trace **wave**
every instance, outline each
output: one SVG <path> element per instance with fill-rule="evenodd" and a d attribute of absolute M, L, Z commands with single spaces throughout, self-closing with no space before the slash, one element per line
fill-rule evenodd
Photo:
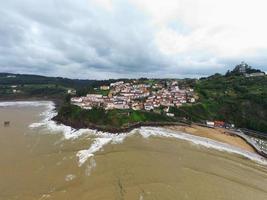
<path fill-rule="evenodd" d="M 115 144 L 122 143 L 126 137 L 127 137 L 131 134 L 130 133 L 118 134 L 105 133 L 101 132 L 97 132 L 93 135 L 97 136 L 97 138 L 95 138 L 89 149 L 85 150 L 81 150 L 76 154 L 79 159 L 79 166 L 82 166 L 88 159 L 89 158 L 94 156 L 94 153 L 98 152 L 100 150 L 106 145 L 112 143 L 110 144 Z"/>
<path fill-rule="evenodd" d="M 85 169 L 85 174 L 86 176 L 90 176 L 92 172 L 96 166 L 96 162 L 94 158 L 92 156 L 89 160 L 89 161 Z"/>
<path fill-rule="evenodd" d="M 177 131 L 167 130 L 163 128 L 147 127 L 141 127 L 140 130 L 140 134 L 145 138 L 152 137 L 150 136 L 162 137 L 166 137 L 178 139 L 187 141 L 192 143 L 196 145 L 200 145 L 205 147 L 215 149 L 221 151 L 225 151 L 225 152 L 238 154 L 264 165 L 267 165 L 267 160 L 263 157 L 258 154 L 251 152 L 245 150 L 225 143 L 220 142 L 210 139 L 198 136 L 196 136 L 182 132 Z"/>
<path fill-rule="evenodd" d="M 79 157 L 79 166 L 83 165 L 87 160 L 88 158 L 93 157 L 95 152 L 96 152 L 103 148 L 102 147 L 111 142 L 112 139 L 110 138 L 96 138 L 95 140 L 89 149 L 85 150 L 80 150 L 77 154 L 78 159 Z"/>
<path fill-rule="evenodd" d="M 57 112 L 55 108 L 55 104 L 53 102 L 49 101 L 50 102 L 46 102 L 46 104 L 34 104 L 32 105 L 39 106 L 37 105 L 41 106 L 45 105 L 46 107 L 45 111 L 40 114 L 40 115 L 42 118 L 43 119 L 39 122 L 33 123 L 29 125 L 29 128 L 45 128 L 51 132 L 52 133 L 57 133 L 59 132 L 64 134 L 66 140 L 67 139 L 76 138 L 82 135 L 83 131 L 81 130 L 78 131 L 69 126 L 64 125 L 62 124 L 58 124 L 54 121 L 52 120 L 57 114 Z"/>
<path fill-rule="evenodd" d="M 237 147 L 210 139 L 181 132 L 169 130 L 163 128 L 157 127 L 141 127 L 132 131 L 128 133 L 119 134 L 115 134 L 99 132 L 95 131 L 94 135 L 97 136 L 91 146 L 86 150 L 82 150 L 77 153 L 79 160 L 79 166 L 81 166 L 85 163 L 88 158 L 93 157 L 95 153 L 102 149 L 106 145 L 111 143 L 113 144 L 122 143 L 125 138 L 130 136 L 134 134 L 139 134 L 146 139 L 150 137 L 174 138 L 176 139 L 183 140 L 190 142 L 193 144 L 226 152 L 241 155 L 262 165 L 267 165 L 267 160 L 263 157 L 255 153 L 247 151 L 238 147 Z"/>
<path fill-rule="evenodd" d="M 0 102 L 0 107 L 31 107 L 48 106 L 54 106 L 54 103 L 50 101 L 7 101 L 4 102 Z"/>
<path fill-rule="evenodd" d="M 40 114 L 44 117 L 40 122 L 31 124 L 29 127 L 32 128 L 38 128 L 42 127 L 47 129 L 52 132 L 59 132 L 63 134 L 65 139 L 76 139 L 82 135 L 86 134 L 94 136 L 93 142 L 88 149 L 78 151 L 76 155 L 78 158 L 79 166 L 82 166 L 89 158 L 93 157 L 95 153 L 102 149 L 105 145 L 112 144 L 122 143 L 126 137 L 128 137 L 134 134 L 140 134 L 143 138 L 156 137 L 162 137 L 173 138 L 190 142 L 196 145 L 200 145 L 208 148 L 212 148 L 221 151 L 238 154 L 264 165 L 267 165 L 267 160 L 259 155 L 225 143 L 215 141 L 210 139 L 192 135 L 182 132 L 175 131 L 169 130 L 159 127 L 143 127 L 135 129 L 128 133 L 124 133 L 116 134 L 98 131 L 90 129 L 81 129 L 77 130 L 62 124 L 58 124 L 51 119 L 58 114 L 55 109 L 55 106 L 53 102 L 1 102 L 0 106 L 46 106 L 46 110 Z"/>
<path fill-rule="evenodd" d="M 73 180 L 77 177 L 75 176 L 77 175 L 69 174 L 65 176 L 65 181 L 68 182 Z"/>

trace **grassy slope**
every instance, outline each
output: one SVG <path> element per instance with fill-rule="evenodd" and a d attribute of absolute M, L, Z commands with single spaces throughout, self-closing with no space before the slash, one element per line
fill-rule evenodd
<path fill-rule="evenodd" d="M 242 76 L 232 76 L 228 77 L 222 76 L 214 76 L 207 79 L 201 80 L 196 83 L 195 89 L 200 98 L 200 102 L 192 106 L 186 105 L 179 109 L 175 109 L 176 116 L 182 116 L 190 118 L 195 121 L 199 121 L 208 119 L 212 120 L 216 119 L 234 123 L 239 127 L 244 127 L 255 130 L 267 132 L 267 77 L 262 77 L 246 78 Z"/>
<path fill-rule="evenodd" d="M 71 79 L 56 77 L 48 77 L 35 75 L 11 74 L 0 73 L 0 99 L 8 99 L 31 98 L 37 97 L 42 98 L 54 98 L 52 99 L 58 98 L 60 99 L 66 95 L 68 89 L 74 89 L 79 90 L 85 88 L 85 90 L 96 81 L 87 80 L 83 80 Z M 20 91 L 17 93 L 13 93 L 13 89 Z M 16 88 L 12 88 L 13 84 L 17 86 Z M 11 75 L 15 77 L 7 77 Z"/>
<path fill-rule="evenodd" d="M 133 124 L 139 122 L 171 122 L 175 120 L 166 116 L 151 112 L 138 111 L 128 110 L 114 110 L 106 111 L 102 109 L 97 109 L 95 108 L 91 110 L 84 110 L 77 106 L 67 104 L 62 106 L 58 114 L 58 119 L 64 119 L 64 121 L 70 121 L 74 123 L 78 123 L 82 122 L 83 124 L 88 125 L 92 124 L 109 128 L 111 127 L 116 128 L 126 127 L 130 124 Z"/>

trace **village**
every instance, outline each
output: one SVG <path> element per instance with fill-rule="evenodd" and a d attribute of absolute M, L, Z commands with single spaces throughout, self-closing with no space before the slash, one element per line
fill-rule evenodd
<path fill-rule="evenodd" d="M 169 107 L 179 107 L 186 103 L 196 103 L 196 96 L 192 88 L 186 88 L 180 89 L 177 81 L 167 81 L 163 84 L 158 82 L 151 84 L 145 83 L 139 83 L 136 81 L 125 83 L 123 81 L 119 81 L 109 84 L 111 85 L 103 85 L 98 88 L 95 88 L 95 90 L 105 91 L 107 95 L 99 94 L 87 94 L 87 96 L 79 97 L 75 97 L 71 98 L 71 103 L 75 105 L 79 106 L 84 109 L 91 109 L 94 107 L 101 107 L 106 110 L 117 109 L 126 109 L 141 110 L 152 111 L 156 112 L 163 111 L 169 116 L 175 116 L 171 113 L 169 113 Z"/>
<path fill-rule="evenodd" d="M 141 110 L 151 112 L 163 113 L 170 117 L 175 117 L 174 113 L 170 112 L 170 108 L 173 107 L 179 108 L 181 106 L 185 104 L 192 104 L 197 103 L 198 97 L 192 88 L 188 87 L 180 86 L 178 81 L 171 81 L 150 83 L 140 83 L 137 81 L 132 81 L 126 83 L 122 81 L 118 81 L 107 85 L 102 85 L 97 88 L 94 88 L 95 92 L 85 95 L 87 96 L 75 97 L 71 97 L 71 103 L 82 108 L 86 110 L 90 110 L 94 108 L 102 108 L 106 110 L 118 109 L 125 110 Z M 208 120 L 203 123 L 208 127 L 234 128 L 234 124 L 229 124 L 223 121 L 208 121 Z"/>

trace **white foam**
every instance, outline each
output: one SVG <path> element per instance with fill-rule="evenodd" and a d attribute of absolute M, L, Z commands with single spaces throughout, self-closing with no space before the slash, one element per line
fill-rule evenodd
<path fill-rule="evenodd" d="M 56 109 L 55 111 L 55 106 L 54 102 L 50 101 L 11 101 L 9 102 L 0 102 L 0 107 L 45 107 L 45 111 L 40 114 L 42 118 L 40 122 L 36 122 L 29 125 L 30 126 L 28 127 L 33 129 L 42 127 L 47 129 L 51 131 L 52 132 L 62 132 L 66 138 L 67 139 L 73 138 L 78 136 L 80 132 L 77 132 L 78 135 L 72 133 L 76 132 L 76 130 L 71 128 L 71 127 L 59 124 L 52 120 L 57 114 Z"/>
<path fill-rule="evenodd" d="M 96 166 L 96 162 L 94 158 L 92 158 L 94 157 L 90 158 L 89 162 L 86 167 L 85 171 L 85 175 L 88 176 L 90 176 L 93 170 Z"/>
<path fill-rule="evenodd" d="M 75 139 L 79 137 L 84 134 L 93 135 L 100 137 L 112 138 L 112 143 L 118 143 L 123 141 L 127 134 L 115 134 L 89 129 L 79 129 L 79 130 L 72 128 L 72 127 L 61 124 L 59 124 L 52 120 L 57 114 L 54 103 L 50 101 L 45 101 L 41 102 L 2 102 L 2 106 L 34 106 L 36 107 L 41 106 L 45 106 L 46 110 L 39 115 L 42 116 L 42 120 L 39 122 L 33 123 L 28 126 L 33 129 L 42 127 L 47 129 L 51 131 L 52 132 L 60 132 L 64 134 L 65 139 Z"/>
<path fill-rule="evenodd" d="M 208 148 L 212 148 L 221 151 L 238 154 L 264 165 L 267 165 L 267 160 L 261 156 L 255 153 L 250 152 L 234 146 L 224 143 L 215 141 L 207 138 L 196 136 L 181 132 L 168 130 L 163 128 L 155 127 L 142 127 L 129 132 L 131 133 L 116 134 L 97 132 L 93 133 L 100 138 L 96 138 L 95 141 L 88 150 L 82 150 L 77 153 L 79 160 L 79 166 L 81 166 L 85 163 L 88 158 L 93 157 L 96 152 L 100 150 L 106 145 L 111 143 L 112 144 L 122 143 L 126 137 L 135 134 L 140 134 L 144 138 L 148 138 L 153 136 L 156 137 L 162 137 L 173 138 L 190 142 L 196 145 L 200 145 Z"/>
<path fill-rule="evenodd" d="M 74 180 L 76 177 L 76 175 L 70 174 L 69 174 L 65 176 L 65 181 L 69 182 L 70 181 Z"/>
<path fill-rule="evenodd" d="M 95 155 L 93 154 L 103 148 L 103 146 L 104 146 L 112 141 L 112 138 L 96 138 L 93 143 L 90 147 L 89 149 L 85 150 L 80 150 L 77 154 L 78 159 L 79 157 L 79 166 L 82 166 L 87 160 L 89 158 Z"/>
<path fill-rule="evenodd" d="M 112 144 L 118 144 L 123 142 L 125 138 L 133 134 L 134 132 L 127 133 L 115 134 L 103 132 L 93 131 L 95 132 L 90 132 L 90 134 L 96 136 L 93 143 L 92 144 L 89 149 L 85 150 L 81 150 L 76 154 L 79 159 L 79 166 L 81 166 L 86 162 L 88 158 L 93 157 L 96 152 L 100 150 L 106 145 L 111 143 Z"/>
<path fill-rule="evenodd" d="M 255 153 L 250 152 L 234 146 L 224 143 L 215 141 L 210 139 L 192 135 L 186 133 L 168 130 L 167 130 L 163 128 L 147 127 L 144 127 L 140 128 L 140 134 L 145 138 L 152 137 L 150 136 L 163 137 L 167 137 L 179 139 L 188 141 L 193 143 L 194 144 L 204 146 L 208 148 L 212 148 L 221 151 L 226 151 L 226 152 L 238 154 L 257 162 L 264 165 L 267 165 L 267 160 L 263 157 Z"/>
<path fill-rule="evenodd" d="M 19 105 L 22 106 L 46 106 L 46 110 L 39 115 L 43 118 L 42 119 L 40 122 L 33 123 L 28 126 L 33 129 L 38 128 L 45 128 L 50 131 L 53 132 L 58 132 L 63 133 L 66 139 L 73 139 L 79 137 L 82 133 L 83 135 L 83 130 L 80 130 L 78 131 L 68 126 L 62 124 L 58 124 L 54 121 L 52 120 L 57 114 L 56 110 L 55 109 L 55 105 L 53 102 L 49 101 L 45 102 L 40 102 L 42 103 L 34 102 L 19 102 Z M 3 104 L 6 105 L 11 106 L 13 105 L 17 105 L 14 101 L 13 103 Z"/>
<path fill-rule="evenodd" d="M 43 194 L 39 199 L 39 200 L 48 199 L 52 196 L 48 194 Z"/>
<path fill-rule="evenodd" d="M 45 106 L 49 106 L 53 104 L 53 102 L 49 101 L 9 101 L 7 102 L 0 102 L 0 107 L 34 107 Z"/>
<path fill-rule="evenodd" d="M 194 144 L 204 146 L 208 148 L 212 148 L 221 151 L 226 151 L 232 153 L 238 154 L 255 161 L 261 164 L 267 165 L 267 160 L 261 156 L 227 144 L 219 142 L 206 138 L 195 136 L 188 134 L 180 132 L 175 131 L 167 130 L 163 128 L 153 127 L 143 127 L 134 130 L 129 133 L 117 134 L 107 133 L 89 129 L 83 129 L 77 130 L 65 125 L 58 124 L 51 119 L 58 114 L 55 109 L 55 104 L 50 101 L 20 101 L 16 102 L 0 102 L 0 107 L 19 106 L 19 107 L 32 106 L 36 107 L 39 106 L 45 106 L 46 110 L 41 114 L 43 118 L 41 122 L 31 124 L 29 127 L 32 128 L 38 128 L 43 127 L 53 132 L 59 132 L 63 133 L 65 139 L 75 139 L 79 137 L 84 134 L 96 136 L 95 140 L 89 149 L 79 151 L 77 155 L 79 159 L 79 163 L 80 167 L 87 159 L 93 156 L 96 152 L 100 150 L 106 145 L 110 143 L 113 144 L 122 143 L 126 137 L 130 136 L 133 134 L 139 134 L 146 138 L 153 136 L 158 137 L 168 137 L 173 138 L 180 139 L 192 142 Z"/>

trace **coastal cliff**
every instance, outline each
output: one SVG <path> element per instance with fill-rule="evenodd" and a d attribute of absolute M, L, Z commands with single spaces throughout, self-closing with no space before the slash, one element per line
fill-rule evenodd
<path fill-rule="evenodd" d="M 129 132 L 130 130 L 144 126 L 158 126 L 181 125 L 186 125 L 186 123 L 179 121 L 175 118 L 160 114 L 151 112 L 138 111 L 128 110 L 111 110 L 107 111 L 103 109 L 99 108 L 94 108 L 91 110 L 84 110 L 77 106 L 69 104 L 64 104 L 59 110 L 57 116 L 53 118 L 54 121 L 70 126 L 76 129 L 86 128 L 95 129 L 101 131 L 113 133 Z"/>

